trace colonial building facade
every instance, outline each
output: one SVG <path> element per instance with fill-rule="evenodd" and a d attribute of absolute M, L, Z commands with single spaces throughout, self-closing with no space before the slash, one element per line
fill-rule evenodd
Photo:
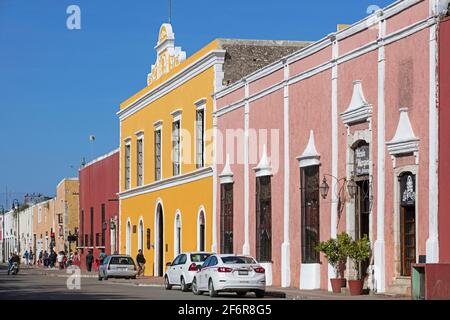
<path fill-rule="evenodd" d="M 108 255 L 119 252 L 118 239 L 119 217 L 119 204 L 117 196 L 119 189 L 119 149 L 114 151 L 96 159 L 82 167 L 79 172 L 79 217 L 78 240 L 78 248 L 81 255 L 81 266 L 85 268 L 85 257 L 90 249 L 92 250 L 94 257 L 98 257 L 103 248 Z"/>
<path fill-rule="evenodd" d="M 65 178 L 56 186 L 55 211 L 55 222 L 54 229 L 56 233 L 55 239 L 56 241 L 56 245 L 55 250 L 59 251 L 72 252 L 76 249 L 76 241 L 69 241 L 69 235 L 74 235 L 76 232 L 79 225 L 78 217 L 79 209 L 79 182 L 78 178 Z"/>
<path fill-rule="evenodd" d="M 162 276 L 167 262 L 183 251 L 206 250 L 216 250 L 214 223 L 215 199 L 213 184 L 214 160 L 212 156 L 213 121 L 212 116 L 215 107 L 211 94 L 226 84 L 230 83 L 253 71 L 305 46 L 302 42 L 265 42 L 218 39 L 212 42 L 187 59 L 184 52 L 174 44 L 175 39 L 171 24 L 162 24 L 156 48 L 156 62 L 147 78 L 147 87 L 121 104 L 118 114 L 120 121 L 120 252 L 135 255 L 141 248 L 148 261 L 146 275 Z"/>
<path fill-rule="evenodd" d="M 298 287 L 302 289 L 328 289 L 335 272 L 315 249 L 316 244 L 345 231 L 356 239 L 366 236 L 370 239 L 373 252 L 372 259 L 363 263 L 363 270 L 367 272 L 365 286 L 377 292 L 404 292 L 410 289 L 411 264 L 421 261 L 432 263 L 441 261 L 450 253 L 441 252 L 439 210 L 439 155 L 447 155 L 448 148 L 441 144 L 439 153 L 439 124 L 437 84 L 438 74 L 438 32 L 444 9 L 448 7 L 448 1 L 423 0 L 398 1 L 363 20 L 335 33 L 248 76 L 215 94 L 215 121 L 224 141 L 216 139 L 217 165 L 215 184 L 219 251 L 251 254 L 265 265 L 269 284 Z M 448 211 L 441 205 L 442 222 L 448 221 Z M 243 132 L 241 143 L 235 144 L 237 132 Z M 448 136 L 448 126 L 440 133 Z M 346 276 L 354 276 L 349 267 Z"/>

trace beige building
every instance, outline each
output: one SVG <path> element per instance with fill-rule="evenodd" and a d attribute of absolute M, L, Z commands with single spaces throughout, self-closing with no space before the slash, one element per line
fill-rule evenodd
<path fill-rule="evenodd" d="M 55 243 L 56 241 L 55 249 L 57 252 L 62 251 L 70 252 L 75 250 L 77 244 L 73 242 L 69 244 L 68 238 L 70 234 L 75 234 L 79 224 L 79 182 L 78 178 L 65 178 L 57 185 L 55 203 L 55 224 L 54 228 L 55 232 Z"/>
<path fill-rule="evenodd" d="M 49 252 L 51 243 L 51 236 L 54 231 L 55 211 L 55 199 L 50 199 L 50 200 L 43 202 L 37 204 L 32 207 L 33 211 L 33 251 L 38 255 L 40 251 L 45 251 Z"/>

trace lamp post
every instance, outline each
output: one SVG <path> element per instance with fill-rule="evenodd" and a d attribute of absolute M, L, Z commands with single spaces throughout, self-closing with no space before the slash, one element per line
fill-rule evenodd
<path fill-rule="evenodd" d="M 5 239 L 5 210 L 3 206 L 3 204 L 0 208 L 2 215 L 2 262 L 4 263 L 6 262 L 5 258 L 6 254 Z"/>
<path fill-rule="evenodd" d="M 20 205 L 18 200 L 14 198 L 12 206 L 15 211 L 17 215 L 17 245 L 18 253 L 20 256 L 20 225 L 19 227 L 20 223 L 19 206 Z"/>

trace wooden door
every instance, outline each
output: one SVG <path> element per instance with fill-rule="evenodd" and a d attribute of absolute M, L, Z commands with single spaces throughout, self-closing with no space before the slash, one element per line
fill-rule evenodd
<path fill-rule="evenodd" d="M 402 268 L 402 276 L 411 276 L 411 265 L 416 262 L 416 237 L 415 214 L 415 206 L 410 206 L 406 207 L 402 206 L 401 209 L 401 250 L 402 258 L 401 256 Z"/>

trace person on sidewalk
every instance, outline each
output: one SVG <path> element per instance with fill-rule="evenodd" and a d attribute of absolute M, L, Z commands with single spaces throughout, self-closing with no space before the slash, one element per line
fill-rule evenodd
<path fill-rule="evenodd" d="M 92 253 L 92 250 L 89 250 L 88 255 L 86 257 L 86 263 L 87 271 L 90 272 L 91 272 L 92 268 L 92 264 L 93 264 L 94 257 Z"/>
<path fill-rule="evenodd" d="M 138 254 L 136 257 L 136 261 L 138 265 L 138 271 L 137 275 L 138 277 L 142 275 L 140 274 L 144 275 L 145 267 L 146 260 L 143 254 L 141 248 L 138 252 Z"/>
<path fill-rule="evenodd" d="M 99 261 L 100 265 L 102 265 L 104 261 L 107 257 L 106 253 L 105 252 L 105 248 L 104 250 L 102 247 L 101 252 L 99 256 Z"/>
<path fill-rule="evenodd" d="M 43 253 L 42 249 L 39 253 L 38 260 L 38 266 L 43 266 Z"/>
<path fill-rule="evenodd" d="M 80 257 L 77 250 L 76 252 L 75 250 L 75 252 L 72 258 L 72 265 L 79 267 L 80 267 Z"/>
<path fill-rule="evenodd" d="M 34 265 L 35 264 L 34 260 L 35 258 L 33 250 L 30 248 L 29 261 L 30 259 L 30 265 Z"/>
<path fill-rule="evenodd" d="M 23 257 L 25 260 L 26 265 L 28 266 L 29 264 L 29 254 L 28 250 L 25 250 L 24 256 Z"/>

